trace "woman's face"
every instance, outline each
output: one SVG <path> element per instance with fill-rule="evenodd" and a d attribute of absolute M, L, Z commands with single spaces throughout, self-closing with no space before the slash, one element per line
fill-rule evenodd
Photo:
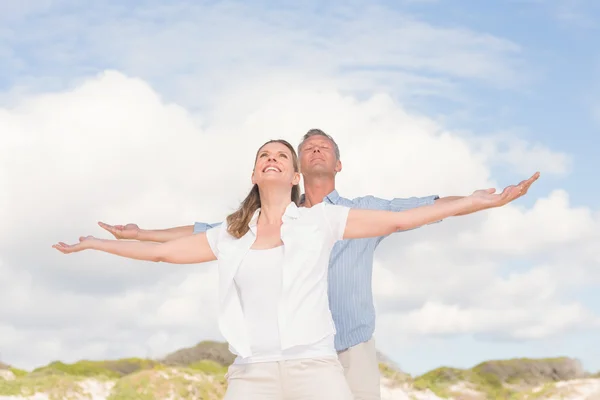
<path fill-rule="evenodd" d="M 297 160 L 294 154 L 285 144 L 277 142 L 271 142 L 262 146 L 257 153 L 252 179 L 252 183 L 260 186 L 277 184 L 278 185 L 285 185 L 291 187 L 299 183 L 300 177 L 297 166 Z"/>

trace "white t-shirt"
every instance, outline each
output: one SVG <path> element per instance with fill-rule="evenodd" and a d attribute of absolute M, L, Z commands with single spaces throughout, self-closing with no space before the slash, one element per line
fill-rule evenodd
<path fill-rule="evenodd" d="M 207 231 L 207 239 L 219 262 L 219 325 L 221 332 L 230 345 L 230 350 L 242 360 L 255 360 L 265 356 L 292 357 L 302 354 L 308 354 L 316 349 L 335 354 L 333 342 L 335 327 L 329 308 L 328 293 L 328 269 L 331 250 L 338 240 L 342 240 L 349 211 L 348 207 L 321 203 L 310 208 L 299 208 L 291 201 L 282 217 L 281 238 L 284 244 L 281 248 L 264 251 L 251 249 L 256 237 L 256 224 L 260 210 L 256 211 L 249 224 L 249 231 L 241 238 L 235 238 L 228 233 L 226 223 Z M 275 328 L 275 317 L 260 315 L 260 306 L 266 312 L 276 313 L 278 332 Z M 277 342 L 278 333 L 280 346 L 276 347 L 269 343 Z M 261 292 L 271 300 L 259 298 Z M 280 265 L 279 272 L 274 272 L 276 264 Z M 273 284 L 279 278 L 279 285 Z M 270 302 L 275 303 L 276 310 Z"/>
<path fill-rule="evenodd" d="M 299 346 L 282 351 L 278 313 L 282 287 L 282 271 L 284 256 L 284 245 L 270 249 L 251 249 L 242 262 L 234 279 L 239 295 L 252 352 L 252 356 L 247 358 L 237 357 L 234 363 L 239 364 L 258 362 L 277 361 L 292 359 L 317 357 L 335 355 L 334 346 L 334 336 L 330 335 L 318 343 L 304 346 Z"/>

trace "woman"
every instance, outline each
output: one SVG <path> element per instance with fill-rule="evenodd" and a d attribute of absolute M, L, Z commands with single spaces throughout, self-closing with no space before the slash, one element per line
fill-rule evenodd
<path fill-rule="evenodd" d="M 228 371 L 228 388 L 225 399 L 267 400 L 271 399 L 344 400 L 352 397 L 334 348 L 335 328 L 328 305 L 327 275 L 330 252 L 335 242 L 343 239 L 381 236 L 427 224 L 450 216 L 505 204 L 518 196 L 520 187 L 512 187 L 497 195 L 492 190 L 476 191 L 472 195 L 450 202 L 398 212 L 352 209 L 323 202 L 310 208 L 299 208 L 299 173 L 297 156 L 292 146 L 284 140 L 272 140 L 261 146 L 256 155 L 252 178 L 253 188 L 238 210 L 227 217 L 226 223 L 206 232 L 162 243 L 103 240 L 90 237 L 80 238 L 80 243 L 71 246 L 61 242 L 53 247 L 66 254 L 86 249 L 98 250 L 134 259 L 183 264 L 219 260 L 219 328 L 237 358 Z"/>

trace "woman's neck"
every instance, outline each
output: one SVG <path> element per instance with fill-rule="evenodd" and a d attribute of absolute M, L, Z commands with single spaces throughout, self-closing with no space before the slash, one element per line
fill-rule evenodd
<path fill-rule="evenodd" d="M 291 201 L 291 194 L 289 190 L 285 191 L 277 190 L 263 190 L 260 192 L 261 206 L 261 212 L 258 220 L 258 224 L 281 224 L 284 213 Z"/>

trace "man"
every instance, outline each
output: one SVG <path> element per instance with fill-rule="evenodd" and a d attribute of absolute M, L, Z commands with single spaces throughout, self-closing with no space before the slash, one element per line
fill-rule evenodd
<path fill-rule="evenodd" d="M 337 330 L 335 344 L 348 381 L 356 400 L 371 400 L 380 399 L 380 378 L 375 343 L 373 337 L 375 326 L 375 313 L 372 290 L 372 274 L 374 251 L 384 237 L 375 238 L 346 240 L 338 242 L 331 253 L 329 269 L 329 295 L 330 307 Z M 319 203 L 324 202 L 358 208 L 399 211 L 430 204 L 454 200 L 460 196 L 441 197 L 434 195 L 425 197 L 397 198 L 390 200 L 367 196 L 350 200 L 339 195 L 335 188 L 335 177 L 342 169 L 339 149 L 333 138 L 319 129 L 312 129 L 305 134 L 298 148 L 300 169 L 304 179 L 304 194 L 301 200 L 302 206 L 311 207 Z M 163 230 L 141 230 L 137 225 L 111 226 L 100 222 L 100 225 L 111 233 L 118 239 L 132 239 L 162 242 L 182 236 L 205 231 L 217 225 L 202 223 Z M 539 175 L 535 174 L 531 179 L 519 183 L 522 197 Z"/>

